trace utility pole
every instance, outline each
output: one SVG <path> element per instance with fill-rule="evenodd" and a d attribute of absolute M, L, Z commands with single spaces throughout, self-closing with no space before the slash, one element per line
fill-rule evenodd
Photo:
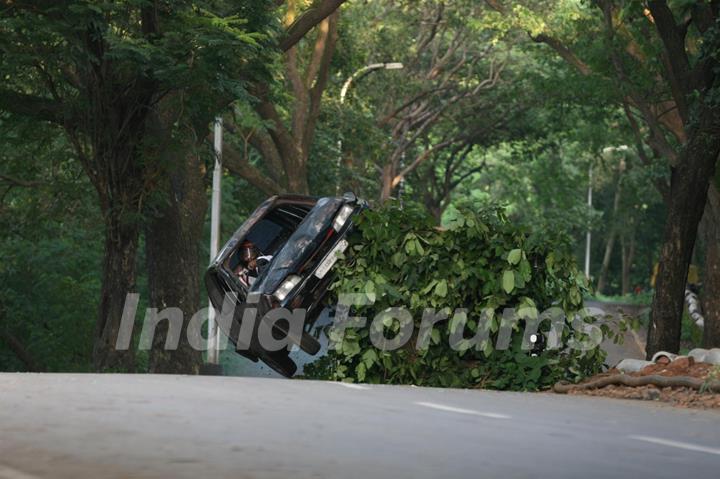
<path fill-rule="evenodd" d="M 371 72 L 380 69 L 393 70 L 404 69 L 404 64 L 397 62 L 390 62 L 388 63 L 381 63 L 371 64 L 361 68 L 347 78 L 341 90 L 340 99 L 340 104 L 344 105 L 348 91 L 354 81 Z M 340 174 L 342 163 L 342 139 L 339 139 L 337 143 L 338 151 L 338 157 L 336 167 L 336 194 L 340 195 Z"/>
<path fill-rule="evenodd" d="M 221 117 L 217 117 L 214 124 L 214 143 L 215 161 L 213 173 L 211 208 L 210 256 L 210 261 L 214 260 L 218 253 L 219 248 L 220 232 L 221 197 L 222 177 L 222 146 L 223 124 Z M 219 365 L 219 334 L 216 319 L 216 313 L 211 302 L 209 302 L 208 321 L 208 337 L 207 362 L 212 365 Z"/>
<path fill-rule="evenodd" d="M 588 225 L 586 236 L 585 266 L 584 272 L 587 279 L 590 280 L 590 265 L 591 243 L 592 235 L 590 225 Z M 589 168 L 589 173 L 588 177 L 589 179 L 587 200 L 588 210 L 589 212 L 592 208 L 592 195 L 593 191 L 592 188 L 593 174 L 592 163 Z"/>

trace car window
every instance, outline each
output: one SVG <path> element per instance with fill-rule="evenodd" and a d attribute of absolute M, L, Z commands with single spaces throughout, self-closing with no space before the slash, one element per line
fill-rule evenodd
<path fill-rule="evenodd" d="M 285 203 L 272 209 L 250 229 L 244 239 L 252 242 L 259 250 L 261 255 L 274 256 L 284 245 L 310 211 L 313 205 Z M 227 264 L 232 271 L 240 264 L 240 255 L 238 249 L 229 259 Z"/>
<path fill-rule="evenodd" d="M 276 241 L 283 236 L 284 227 L 268 219 L 263 219 L 254 226 L 246 237 L 246 239 L 254 243 L 263 254 L 272 254 L 271 248 Z"/>

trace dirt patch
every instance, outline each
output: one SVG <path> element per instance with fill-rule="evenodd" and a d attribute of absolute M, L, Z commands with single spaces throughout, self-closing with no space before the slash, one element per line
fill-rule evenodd
<path fill-rule="evenodd" d="M 568 394 L 654 401 L 664 402 L 674 406 L 682 407 L 708 409 L 720 409 L 720 394 L 695 389 L 687 387 L 660 387 L 653 385 L 634 386 L 618 385 L 608 385 L 602 388 L 592 389 L 571 389 Z M 670 363 L 649 365 L 639 372 L 635 373 L 625 373 L 626 377 L 660 376 L 667 377 L 688 377 L 706 381 L 718 379 L 718 367 L 707 363 L 694 363 L 691 358 L 680 358 Z M 587 379 L 580 384 L 591 383 L 600 379 L 618 375 L 623 373 L 614 368 L 606 372 Z"/>
<path fill-rule="evenodd" d="M 701 393 L 695 390 L 687 388 L 658 388 L 654 386 L 648 386 L 634 387 L 610 385 L 600 389 L 588 390 L 577 390 L 567 393 L 574 395 L 584 395 L 606 397 L 622 399 L 631 399 L 663 402 L 674 406 L 691 408 L 710 409 L 720 409 L 720 394 L 712 393 Z"/>
<path fill-rule="evenodd" d="M 677 364 L 682 360 L 677 360 L 669 364 L 656 364 L 647 366 L 639 373 L 633 373 L 632 376 L 655 375 L 659 375 L 668 377 L 683 376 L 688 376 L 701 379 L 707 379 L 716 366 L 706 363 Z M 615 373 L 620 373 L 616 369 Z"/>

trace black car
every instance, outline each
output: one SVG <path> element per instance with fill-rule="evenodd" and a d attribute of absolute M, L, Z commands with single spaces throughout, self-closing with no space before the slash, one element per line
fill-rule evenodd
<path fill-rule="evenodd" d="M 257 328 L 264 315 L 272 308 L 306 309 L 306 319 L 302 337 L 290 339 L 308 354 L 316 354 L 320 348 L 318 341 L 308 332 L 324 307 L 323 302 L 333 278 L 332 269 L 338 258 L 338 253 L 344 252 L 348 246 L 347 236 L 353 225 L 352 218 L 365 207 L 366 203 L 349 192 L 341 197 L 326 197 L 320 198 L 295 195 L 280 195 L 271 197 L 261 204 L 240 227 L 219 253 L 206 272 L 205 282 L 212 305 L 220 313 L 226 294 L 237 304 L 231 326 L 219 321 L 219 326 L 237 348 L 237 352 L 254 361 L 261 360 L 280 373 L 290 378 L 298 368 L 289 356 L 289 350 L 266 351 L 257 339 Z M 248 307 L 257 308 L 257 319 L 250 344 L 240 347 L 237 342 L 244 311 Z M 244 253 L 252 247 L 265 264 L 249 271 Z M 274 325 L 273 336 L 284 337 L 288 334 L 288 327 L 279 322 Z"/>

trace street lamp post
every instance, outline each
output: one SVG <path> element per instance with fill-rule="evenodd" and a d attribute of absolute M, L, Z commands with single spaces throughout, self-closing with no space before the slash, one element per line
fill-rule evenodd
<path fill-rule="evenodd" d="M 340 104 L 344 105 L 348 91 L 354 81 L 356 81 L 363 76 L 373 71 L 382 69 L 391 70 L 396 70 L 403 69 L 404 65 L 399 62 L 388 62 L 386 63 L 377 63 L 368 65 L 359 69 L 350 76 L 347 79 L 343 85 L 340 96 Z M 339 139 L 337 144 L 338 146 L 338 156 L 336 168 L 336 194 L 340 194 L 340 173 L 342 162 L 342 139 Z"/>
<path fill-rule="evenodd" d="M 590 279 L 590 262 L 591 248 L 592 234 L 591 229 L 589 225 L 586 234 L 586 241 L 585 262 L 584 269 L 585 275 L 588 280 Z M 588 179 L 588 185 L 587 200 L 588 210 L 591 211 L 593 204 L 593 191 L 592 187 L 593 175 L 593 169 L 591 164 L 589 168 Z"/>
<path fill-rule="evenodd" d="M 219 246 L 220 232 L 221 195 L 222 177 L 222 145 L 223 123 L 221 117 L 217 117 L 214 124 L 214 139 L 215 161 L 213 173 L 211 208 L 210 256 L 210 261 L 214 260 L 218 253 Z M 215 311 L 211 303 L 209 303 L 208 316 L 208 339 L 207 362 L 212 365 L 219 365 L 219 338 Z"/>

